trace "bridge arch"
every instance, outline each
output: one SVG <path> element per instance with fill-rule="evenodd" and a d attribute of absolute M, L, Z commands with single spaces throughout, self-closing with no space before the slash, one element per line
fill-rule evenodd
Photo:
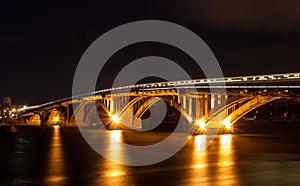
<path fill-rule="evenodd" d="M 137 97 L 133 99 L 127 104 L 126 104 L 124 108 L 121 109 L 119 113 L 116 114 L 118 114 L 121 119 L 128 110 L 129 109 L 135 104 L 138 103 L 138 102 L 143 100 L 147 98 L 147 96 L 139 96 L 141 97 Z"/>
<path fill-rule="evenodd" d="M 250 112 L 257 108 L 262 106 L 266 104 L 274 101 L 279 99 L 283 99 L 281 97 L 277 97 L 268 96 L 261 98 L 262 97 L 257 97 L 246 103 L 230 114 L 223 120 L 224 124 L 229 123 L 232 125 L 238 121 L 241 118 Z"/>
<path fill-rule="evenodd" d="M 74 126 L 80 124 L 84 122 L 84 107 L 90 103 L 86 101 L 82 101 L 74 111 L 70 119 L 70 120 L 69 124 Z M 75 117 L 76 115 L 76 119 Z"/>
<path fill-rule="evenodd" d="M 98 115 L 98 109 L 101 108 L 104 110 L 105 114 L 109 115 L 110 112 L 106 105 L 102 102 L 98 102 L 100 101 L 96 102 L 95 107 L 94 107 L 90 110 L 85 118 L 85 123 L 89 124 L 93 124 L 92 123 L 91 117 L 92 119 L 93 114 L 97 113 Z"/>
<path fill-rule="evenodd" d="M 29 118 L 28 123 L 30 124 L 37 125 L 41 125 L 41 116 L 38 114 L 36 113 L 34 114 Z"/>
<path fill-rule="evenodd" d="M 165 97 L 148 97 L 148 98 L 139 108 L 135 114 L 137 118 L 141 119 L 141 118 L 150 107 L 156 103 L 161 99 L 162 99 L 168 103 L 184 116 L 187 121 L 192 122 L 193 120 L 193 119 L 188 113 L 188 112 L 183 109 L 176 101 L 171 98 Z"/>
<path fill-rule="evenodd" d="M 208 125 L 213 128 L 224 126 L 227 128 L 229 128 L 237 122 L 237 121 L 248 113 L 259 107 L 268 103 L 276 100 L 281 99 L 281 97 L 271 96 L 258 96 L 254 97 L 251 97 L 251 99 L 246 100 L 246 98 L 238 100 L 224 107 L 217 111 L 217 114 L 214 115 L 209 118 L 207 122 Z M 222 122 L 216 123 L 217 119 L 221 119 Z M 242 105 L 239 105 L 236 109 L 235 105 L 242 103 Z"/>
<path fill-rule="evenodd" d="M 59 110 L 55 109 L 51 110 L 51 112 L 50 110 L 48 119 L 47 124 L 50 125 L 59 124 L 64 121 L 63 115 L 61 114 Z"/>

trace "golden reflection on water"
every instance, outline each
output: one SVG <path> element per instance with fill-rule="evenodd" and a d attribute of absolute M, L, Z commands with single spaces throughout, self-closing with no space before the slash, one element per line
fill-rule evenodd
<path fill-rule="evenodd" d="M 122 147 L 121 145 L 123 136 L 122 134 L 122 130 L 114 130 L 110 131 L 110 140 L 108 145 L 109 155 L 109 156 L 118 161 L 121 161 L 122 156 L 123 152 L 122 151 Z"/>
<path fill-rule="evenodd" d="M 207 136 L 205 135 L 196 135 L 198 136 L 193 136 L 193 145 L 192 164 L 193 166 L 190 168 L 194 169 L 189 176 L 189 181 L 196 183 L 204 183 L 208 182 L 208 160 L 206 147 L 207 145 Z"/>
<path fill-rule="evenodd" d="M 105 160 L 103 163 L 103 158 L 99 164 L 99 168 L 100 172 L 99 173 L 100 177 L 98 181 L 98 184 L 103 185 L 113 185 L 115 186 L 124 183 L 131 185 L 130 183 L 131 183 L 126 166 L 118 164 L 110 160 Z M 122 142 L 124 141 L 123 137 L 122 130 L 111 130 L 113 131 L 108 131 L 110 135 L 109 134 L 110 138 L 107 142 L 106 150 L 108 151 L 108 155 L 114 159 L 118 161 L 122 161 L 124 157 L 125 158 L 126 158 L 124 150 L 122 147 Z"/>
<path fill-rule="evenodd" d="M 61 184 L 67 178 L 64 176 L 65 168 L 66 170 L 66 165 L 64 160 L 64 156 L 62 146 L 60 128 L 56 126 L 54 127 L 53 128 L 53 135 L 51 139 L 48 159 L 47 160 L 46 171 L 46 175 L 45 182 L 48 184 Z"/>
<path fill-rule="evenodd" d="M 238 184 L 236 174 L 236 168 L 234 162 L 235 162 L 234 155 L 234 150 L 232 147 L 233 135 L 229 134 L 225 135 L 220 135 L 219 138 L 219 143 L 218 156 L 217 163 L 218 161 L 217 168 L 218 166 L 217 173 L 217 184 L 222 184 L 233 185 Z"/>
<path fill-rule="evenodd" d="M 190 167 L 193 169 L 188 176 L 188 182 L 195 184 L 205 185 L 209 184 L 216 185 L 234 185 L 239 183 L 236 177 L 236 173 L 234 161 L 234 150 L 232 147 L 233 135 L 218 135 L 213 142 L 209 144 L 213 138 L 213 136 L 205 135 L 199 135 L 197 136 L 193 136 L 193 152 L 191 158 L 192 160 L 191 164 L 194 166 Z"/>
<path fill-rule="evenodd" d="M 206 147 L 206 135 L 197 135 L 199 136 L 194 136 L 195 146 L 196 154 L 201 154 L 205 151 Z"/>

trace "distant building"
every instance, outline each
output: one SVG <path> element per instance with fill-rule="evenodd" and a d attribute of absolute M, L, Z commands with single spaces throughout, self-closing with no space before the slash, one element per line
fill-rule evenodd
<path fill-rule="evenodd" d="M 18 106 L 13 106 L 12 103 L 12 98 L 8 97 L 5 97 L 2 104 L 0 104 L 0 122 L 3 123 L 1 122 L 5 123 L 11 121 L 11 119 L 16 119 L 18 118 L 17 107 Z"/>
<path fill-rule="evenodd" d="M 3 106 L 5 107 L 9 107 L 9 109 L 12 105 L 12 98 L 8 97 L 5 97 L 3 101 Z"/>

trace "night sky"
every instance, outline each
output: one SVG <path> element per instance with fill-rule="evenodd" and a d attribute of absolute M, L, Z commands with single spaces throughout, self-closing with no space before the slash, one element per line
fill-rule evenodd
<path fill-rule="evenodd" d="M 0 76 L 1 82 L 0 100 L 9 95 L 13 100 L 14 104 L 36 104 L 71 96 L 73 75 L 80 58 L 89 45 L 97 38 L 110 29 L 129 22 L 148 19 L 156 19 L 174 22 L 188 28 L 199 35 L 210 47 L 221 65 L 224 75 L 228 76 L 256 74 L 293 72 L 300 71 L 300 0 L 265 0 L 261 1 L 253 0 L 233 0 L 221 1 L 213 0 L 207 1 L 197 0 L 171 1 L 114 1 L 87 3 L 83 1 L 79 3 L 71 2 L 48 2 L 11 1 L 1 2 L 0 10 L 1 28 L 0 26 L 1 70 Z M 162 45 L 147 43 L 142 46 L 132 46 L 113 56 L 111 68 L 130 60 L 151 54 L 172 58 L 173 49 Z M 190 60 L 178 51 L 174 58 L 180 63 L 186 63 Z M 111 81 L 113 74 L 106 73 L 99 78 L 99 82 L 107 82 Z M 201 78 L 203 73 L 192 72 L 194 78 Z M 186 64 L 187 68 L 193 69 L 192 65 Z"/>

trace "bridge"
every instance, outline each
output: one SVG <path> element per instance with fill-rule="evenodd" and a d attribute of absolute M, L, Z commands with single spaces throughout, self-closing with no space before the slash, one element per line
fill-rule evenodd
<path fill-rule="evenodd" d="M 170 120 L 178 120 L 179 114 L 185 118 L 184 122 L 178 125 L 189 125 L 192 127 L 196 127 L 196 131 L 202 132 L 209 128 L 219 128 L 230 131 L 235 123 L 245 115 L 255 109 L 270 102 L 280 99 L 291 99 L 300 102 L 300 72 L 295 73 L 275 74 L 233 77 L 189 80 L 153 83 L 139 84 L 100 90 L 94 92 L 53 101 L 48 103 L 32 106 L 23 109 L 19 109 L 20 116 L 24 123 L 34 125 L 50 125 L 59 124 L 65 126 L 75 126 L 79 125 L 88 126 L 95 126 L 100 125 L 99 118 L 106 127 L 111 129 L 128 128 L 139 130 L 147 130 L 151 128 L 145 120 L 152 113 L 148 110 L 163 100 L 167 106 L 167 114 Z"/>

